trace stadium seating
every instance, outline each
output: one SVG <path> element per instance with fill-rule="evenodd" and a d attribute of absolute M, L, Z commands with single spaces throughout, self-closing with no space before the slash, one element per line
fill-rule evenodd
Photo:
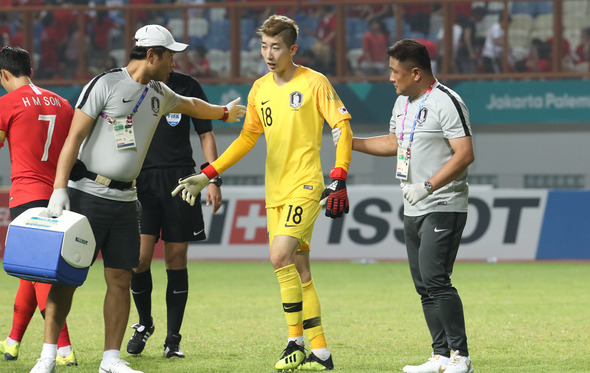
<path fill-rule="evenodd" d="M 564 16 L 568 14 L 572 14 L 585 15 L 588 11 L 588 5 L 589 5 L 587 0 L 569 0 L 567 1 L 563 1 L 562 6 Z"/>
<path fill-rule="evenodd" d="M 221 77 L 229 77 L 230 73 L 230 52 L 227 50 L 215 49 L 211 49 L 206 52 L 206 57 L 209 62 L 210 67 L 212 72 L 214 76 Z M 207 44 L 210 45 L 216 45 L 214 44 Z"/>
<path fill-rule="evenodd" d="M 218 34 L 212 33 L 208 35 L 207 35 L 205 39 L 205 44 L 208 48 L 213 47 L 217 49 L 228 51 L 230 48 L 230 38 L 228 34 Z"/>
<path fill-rule="evenodd" d="M 347 48 L 350 49 L 362 48 L 362 41 L 364 34 L 368 31 L 369 27 L 367 23 L 364 19 L 353 17 L 348 17 L 346 22 L 347 26 Z"/>
<path fill-rule="evenodd" d="M 170 18 L 168 22 L 167 26 L 170 30 L 176 40 L 182 40 L 184 35 L 184 23 L 183 19 L 177 18 Z"/>
<path fill-rule="evenodd" d="M 533 30 L 552 30 L 553 26 L 553 15 L 551 14 L 543 14 L 536 16 L 533 22 Z"/>
<path fill-rule="evenodd" d="M 110 51 L 109 55 L 115 59 L 117 63 L 117 66 L 124 66 L 126 61 L 127 55 L 127 53 L 125 49 L 114 49 Z"/>
<path fill-rule="evenodd" d="M 217 20 L 221 20 L 225 19 L 226 15 L 226 9 L 224 8 L 210 8 L 209 11 L 209 19 L 212 21 Z"/>
<path fill-rule="evenodd" d="M 248 45 L 251 38 L 255 36 L 255 31 L 256 27 L 254 19 L 249 18 L 241 18 L 241 48 L 243 51 L 249 49 Z"/>
<path fill-rule="evenodd" d="M 515 29 L 524 30 L 530 32 L 533 28 L 533 22 L 534 20 L 532 16 L 528 14 L 515 14 L 511 16 L 511 22 L 509 26 L 509 31 Z"/>
<path fill-rule="evenodd" d="M 526 48 L 530 47 L 531 41 L 531 34 L 528 30 L 514 29 L 510 29 L 508 35 L 508 41 L 510 46 L 514 48 L 515 47 L 522 47 Z"/>
<path fill-rule="evenodd" d="M 242 50 L 240 60 L 240 72 L 242 76 L 253 77 L 257 77 L 259 76 L 258 72 L 258 68 L 262 60 L 262 58 L 259 49 L 253 50 Z"/>
<path fill-rule="evenodd" d="M 203 18 L 190 18 L 188 27 L 189 29 L 189 37 L 196 37 L 201 38 L 205 36 L 209 33 L 209 23 L 207 19 Z"/>

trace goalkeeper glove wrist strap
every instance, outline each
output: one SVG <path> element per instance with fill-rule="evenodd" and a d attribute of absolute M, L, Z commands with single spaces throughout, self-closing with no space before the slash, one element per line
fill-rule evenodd
<path fill-rule="evenodd" d="M 335 179 L 346 180 L 347 176 L 347 171 L 340 167 L 334 167 L 336 168 L 332 168 L 330 173 L 329 176 L 330 178 Z"/>
<path fill-rule="evenodd" d="M 212 179 L 218 176 L 219 175 L 217 171 L 214 167 L 207 162 L 207 163 L 202 164 L 200 167 L 202 173 L 206 175 L 209 179 Z"/>

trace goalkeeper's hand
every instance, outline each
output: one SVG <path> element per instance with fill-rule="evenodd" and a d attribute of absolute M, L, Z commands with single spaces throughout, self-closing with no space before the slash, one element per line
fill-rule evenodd
<path fill-rule="evenodd" d="M 176 196 L 181 191 L 181 198 L 193 207 L 197 197 L 203 188 L 208 185 L 209 181 L 209 177 L 203 173 L 198 174 L 194 174 L 180 179 L 176 188 L 171 192 L 172 196 Z"/>
<path fill-rule="evenodd" d="M 335 168 L 331 170 L 330 175 L 332 181 L 322 194 L 320 200 L 320 205 L 326 205 L 326 211 L 325 215 L 332 218 L 338 218 L 342 217 L 343 213 L 349 213 L 349 203 L 346 186 L 346 181 L 347 172 L 341 168 Z"/>
<path fill-rule="evenodd" d="M 425 187 L 424 183 L 417 183 L 415 184 L 403 184 L 402 189 L 403 196 L 412 206 L 425 198 L 430 194 L 429 190 Z"/>

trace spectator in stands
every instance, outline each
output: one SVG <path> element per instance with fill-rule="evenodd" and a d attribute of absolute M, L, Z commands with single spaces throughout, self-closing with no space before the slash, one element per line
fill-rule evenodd
<path fill-rule="evenodd" d="M 510 16 L 505 23 L 503 16 L 499 21 L 494 23 L 488 31 L 482 52 L 483 73 L 498 73 L 502 71 L 502 58 L 504 46 L 504 32 L 510 22 Z"/>
<path fill-rule="evenodd" d="M 433 72 L 437 72 L 437 65 L 439 53 L 437 44 L 431 40 L 427 39 L 417 38 L 416 41 L 423 45 L 424 45 L 427 50 L 431 60 L 431 65 Z"/>
<path fill-rule="evenodd" d="M 6 13 L 0 13 L 0 36 L 2 40 L 3 44 L 1 45 L 8 45 L 10 44 L 6 41 L 9 41 L 12 33 L 12 29 L 8 18 L 8 14 Z"/>
<path fill-rule="evenodd" d="M 118 29 L 119 25 L 114 21 L 110 18 L 107 11 L 101 10 L 103 11 L 98 11 L 92 23 L 92 38 L 93 50 L 101 57 L 109 54 L 110 50 L 110 37 L 112 29 Z"/>
<path fill-rule="evenodd" d="M 55 21 L 52 13 L 48 12 L 42 19 L 41 24 L 42 22 L 43 29 L 40 36 L 40 47 L 41 51 L 40 56 L 42 63 L 39 64 L 39 78 L 44 79 L 50 79 L 55 78 L 58 70 L 58 53 L 60 41 L 57 31 L 54 25 Z"/>
<path fill-rule="evenodd" d="M 205 16 L 204 8 L 192 8 L 188 10 L 188 16 L 191 18 L 204 18 Z M 175 2 L 180 2 L 184 4 L 195 5 L 200 5 L 205 3 L 205 0 L 181 0 Z"/>
<path fill-rule="evenodd" d="M 575 52 L 577 59 L 577 63 L 586 62 L 590 62 L 590 27 L 582 29 L 581 36 L 581 42 L 577 47 Z"/>
<path fill-rule="evenodd" d="M 530 51 L 527 57 L 515 64 L 515 71 L 520 72 L 548 72 L 552 71 L 552 60 L 551 55 L 552 45 L 538 38 L 534 38 L 531 43 Z"/>
<path fill-rule="evenodd" d="M 67 79 L 75 78 L 74 77 L 77 72 L 79 61 L 79 55 L 80 51 L 79 47 L 81 38 L 83 37 L 76 23 L 71 23 L 69 32 L 66 36 L 64 47 L 64 53 L 62 58 L 60 58 L 60 66 L 60 72 L 61 76 Z M 83 45 L 87 46 L 89 41 L 88 37 L 84 36 L 85 41 Z M 82 51 L 82 53 L 86 53 L 86 51 Z"/>
<path fill-rule="evenodd" d="M 318 18 L 320 19 L 316 31 L 317 42 L 313 45 L 312 50 L 319 65 L 318 68 L 322 73 L 329 74 L 334 73 L 333 58 L 336 47 L 336 33 L 337 23 L 332 6 L 320 6 L 318 13 Z"/>
<path fill-rule="evenodd" d="M 135 20 L 145 24 L 147 23 L 151 23 L 151 12 L 146 10 L 138 10 L 133 12 L 133 17 Z M 129 5 L 136 5 L 151 4 L 155 1 L 151 0 L 129 0 Z"/>
<path fill-rule="evenodd" d="M 347 16 L 361 18 L 369 23 L 373 20 L 393 16 L 394 13 L 393 6 L 387 5 L 378 5 L 380 4 L 372 5 L 363 4 L 359 5 L 351 5 Z"/>
<path fill-rule="evenodd" d="M 460 43 L 460 39 L 462 35 L 462 27 L 459 21 L 460 20 L 456 18 L 452 26 L 452 56 L 450 60 L 450 72 L 456 72 L 457 68 L 455 65 L 455 61 Z M 444 57 L 444 46 L 445 42 L 444 33 L 444 24 L 439 30 L 437 34 L 437 38 L 436 43 L 439 51 L 437 61 L 437 65 L 442 64 L 442 60 Z M 436 66 L 432 66 L 435 73 L 437 72 Z"/>
<path fill-rule="evenodd" d="M 385 72 L 387 56 L 386 52 L 389 42 L 389 35 L 383 23 L 380 19 L 373 19 L 369 25 L 369 29 L 363 36 L 362 42 L 363 50 L 363 54 L 359 60 L 360 67 L 363 74 L 368 75 L 379 75 Z"/>
<path fill-rule="evenodd" d="M 563 71 L 573 70 L 574 65 L 577 58 L 570 45 L 569 41 L 563 36 L 561 46 L 561 67 Z M 554 38 L 550 37 L 545 41 L 551 45 L 553 50 L 557 50 L 553 46 L 553 42 Z M 563 26 L 562 28 L 562 36 L 563 34 Z"/>
<path fill-rule="evenodd" d="M 13 35 L 11 36 L 9 45 L 14 46 L 23 47 L 23 38 L 22 25 L 18 22 L 14 24 L 14 29 L 15 31 Z"/>
<path fill-rule="evenodd" d="M 456 57 L 456 64 L 459 72 L 469 74 L 476 74 L 478 62 L 481 52 L 477 47 L 476 38 L 476 24 L 480 22 L 485 15 L 485 8 L 481 7 L 472 8 L 471 17 L 459 16 L 458 21 L 462 28 L 462 33 Z"/>
<path fill-rule="evenodd" d="M 199 45 L 195 48 L 194 52 L 193 59 L 192 57 L 194 69 L 191 75 L 198 77 L 210 77 L 211 75 L 210 65 L 208 60 L 206 56 L 207 51 L 205 47 L 201 45 Z"/>
<path fill-rule="evenodd" d="M 430 22 L 430 16 L 433 12 L 433 5 L 429 4 L 420 4 L 416 5 L 404 5 L 403 8 L 404 19 L 410 26 L 412 31 L 423 33 L 425 35 L 429 34 Z"/>
<path fill-rule="evenodd" d="M 109 17 L 115 22 L 120 25 L 125 25 L 125 21 L 124 16 L 120 10 L 110 10 L 109 13 Z M 110 8 L 123 5 L 128 4 L 129 0 L 105 0 L 105 5 Z"/>

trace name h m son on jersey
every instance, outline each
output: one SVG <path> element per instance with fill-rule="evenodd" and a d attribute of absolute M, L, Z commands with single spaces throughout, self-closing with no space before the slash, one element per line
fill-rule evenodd
<path fill-rule="evenodd" d="M 27 97 L 22 97 L 23 104 L 25 107 L 34 105 L 37 106 L 45 105 L 46 106 L 53 106 L 62 107 L 61 103 L 57 98 L 53 97 L 41 96 L 42 97 L 37 96 L 33 96 L 29 98 Z"/>

